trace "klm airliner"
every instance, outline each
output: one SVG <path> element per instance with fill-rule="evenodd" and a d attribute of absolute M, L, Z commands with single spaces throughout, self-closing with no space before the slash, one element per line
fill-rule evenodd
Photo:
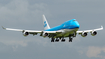
<path fill-rule="evenodd" d="M 22 32 L 24 36 L 28 36 L 29 34 L 36 35 L 39 33 L 40 35 L 41 36 L 45 38 L 46 37 L 47 37 L 51 38 L 51 42 L 59 42 L 61 39 L 61 42 L 65 42 L 65 39 L 63 38 L 69 37 L 69 42 L 72 42 L 73 38 L 76 37 L 77 34 L 79 34 L 83 37 L 86 37 L 88 35 L 86 34 L 90 32 L 92 36 L 93 36 L 97 35 L 97 31 L 99 30 L 103 30 L 103 26 L 101 26 L 101 28 L 94 29 L 90 30 L 78 31 L 78 30 L 80 26 L 78 22 L 77 23 L 76 19 L 73 19 L 69 20 L 58 26 L 51 28 L 50 27 L 47 21 L 45 16 L 43 14 L 43 18 L 44 30 L 43 31 L 31 30 L 27 30 L 17 29 L 7 28 L 1 27 L 6 30 L 18 31 Z"/>

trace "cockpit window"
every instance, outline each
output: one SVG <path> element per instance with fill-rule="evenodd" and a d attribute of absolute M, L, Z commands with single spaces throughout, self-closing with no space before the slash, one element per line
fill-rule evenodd
<path fill-rule="evenodd" d="M 75 21 L 77 20 L 72 20 Z"/>

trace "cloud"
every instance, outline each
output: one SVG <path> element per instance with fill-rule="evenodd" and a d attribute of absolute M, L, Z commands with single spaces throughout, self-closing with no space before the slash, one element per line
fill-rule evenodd
<path fill-rule="evenodd" d="M 9 36 L 9 39 L 7 38 L 0 39 L 0 43 L 2 43 L 8 46 L 13 46 L 17 45 L 20 46 L 18 45 L 25 47 L 27 46 L 28 42 L 32 41 L 31 40 L 27 40 L 17 39 L 13 37 L 10 38 Z"/>
<path fill-rule="evenodd" d="M 89 48 L 88 46 L 88 50 L 86 55 L 90 58 L 91 57 L 97 57 L 105 59 L 105 54 L 104 56 L 100 55 L 102 51 L 103 52 L 105 53 L 105 47 L 100 48 L 102 47 L 98 47 L 90 46 Z"/>
<path fill-rule="evenodd" d="M 81 25 L 81 27 L 84 31 L 84 28 L 90 29 L 94 27 L 95 28 L 93 25 L 96 23 L 96 25 L 104 24 L 104 9 L 105 11 L 104 4 L 103 0 L 99 1 L 99 0 L 91 0 L 86 1 L 80 0 L 79 1 L 75 0 L 55 0 L 48 1 L 50 0 L 41 1 L 43 0 L 9 0 L 6 4 L 4 1 L 4 5 L 1 1 L 0 8 L 0 24 L 1 24 L 5 27 L 18 28 L 19 26 L 19 29 L 25 29 L 25 27 L 28 29 L 37 29 L 39 30 L 40 28 L 43 29 L 42 24 L 42 14 L 45 14 L 51 26 L 55 26 L 60 24 L 67 20 L 74 18 L 78 19 L 78 20 Z M 49 38 L 41 38 L 43 37 L 29 35 L 28 37 L 24 37 L 18 32 L 7 31 L 0 29 L 0 56 L 1 54 L 0 58 L 3 59 L 34 59 L 42 59 L 42 58 L 46 59 L 50 58 L 51 59 L 69 59 L 67 58 L 76 59 L 87 59 L 94 58 L 92 59 L 100 58 L 100 59 L 104 58 L 105 48 L 101 46 L 105 45 L 104 40 L 104 35 L 103 37 L 104 31 L 103 34 L 99 32 L 98 36 L 97 36 L 93 38 L 90 36 L 83 38 L 79 35 L 75 38 L 74 39 L 72 43 L 70 42 L 68 42 L 68 38 L 65 39 L 67 39 L 66 42 L 59 42 L 51 43 Z M 49 18 L 50 15 L 52 15 L 53 16 Z M 97 43 L 101 43 L 102 44 L 97 44 Z M 87 24 L 90 23 L 92 24 Z M 51 57 L 54 56 L 56 57 Z M 101 41 L 100 39 L 101 37 Z M 58 21 L 60 22 L 57 22 Z M 103 35 L 100 35 L 101 34 Z M 81 37 L 78 37 L 79 36 Z M 92 40 L 93 39 L 95 40 Z M 88 47 L 89 46 L 91 47 Z M 98 46 L 100 47 L 97 47 Z M 7 57 L 4 57 L 5 56 Z"/>
<path fill-rule="evenodd" d="M 43 18 L 39 17 L 43 14 L 49 15 L 49 9 L 47 8 L 47 4 L 41 3 L 31 4 L 33 5 L 29 4 L 30 3 L 26 0 L 13 0 L 9 3 L 4 5 L 0 5 L 0 17 L 1 23 L 7 23 L 11 24 L 11 20 L 13 24 L 22 23 L 20 22 L 24 23 L 22 22 L 27 23 L 31 22 L 31 24 L 34 20 L 35 21 L 34 24 L 35 22 L 38 23 L 40 18 L 41 19 Z"/>

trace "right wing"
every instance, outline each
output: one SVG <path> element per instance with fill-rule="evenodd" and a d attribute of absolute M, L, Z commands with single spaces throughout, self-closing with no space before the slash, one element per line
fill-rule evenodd
<path fill-rule="evenodd" d="M 26 36 L 30 34 L 37 35 L 39 32 L 41 37 L 42 36 L 44 35 L 42 34 L 49 33 L 47 34 L 52 34 L 61 33 L 63 31 L 42 31 L 32 30 L 28 30 L 18 29 L 6 28 L 5 29 L 2 25 L 2 28 L 6 30 L 17 31 L 21 32 L 25 35 L 23 36 Z"/>
<path fill-rule="evenodd" d="M 3 29 L 8 30 L 14 31 L 18 31 L 22 32 L 24 30 L 19 29 L 15 29 L 9 28 L 5 28 L 2 26 Z"/>
<path fill-rule="evenodd" d="M 21 32 L 25 35 L 23 36 L 27 36 L 29 34 L 33 34 L 34 35 L 38 33 L 42 33 L 42 31 L 32 30 L 28 30 L 18 29 L 6 28 L 5 29 L 2 25 L 2 28 L 6 30 L 17 31 Z"/>

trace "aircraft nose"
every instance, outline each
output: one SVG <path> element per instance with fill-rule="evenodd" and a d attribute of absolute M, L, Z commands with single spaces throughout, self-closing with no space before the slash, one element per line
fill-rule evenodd
<path fill-rule="evenodd" d="M 75 26 L 78 28 L 81 26 L 79 24 Z"/>
<path fill-rule="evenodd" d="M 76 22 L 76 27 L 79 28 L 80 26 L 78 22 Z"/>

